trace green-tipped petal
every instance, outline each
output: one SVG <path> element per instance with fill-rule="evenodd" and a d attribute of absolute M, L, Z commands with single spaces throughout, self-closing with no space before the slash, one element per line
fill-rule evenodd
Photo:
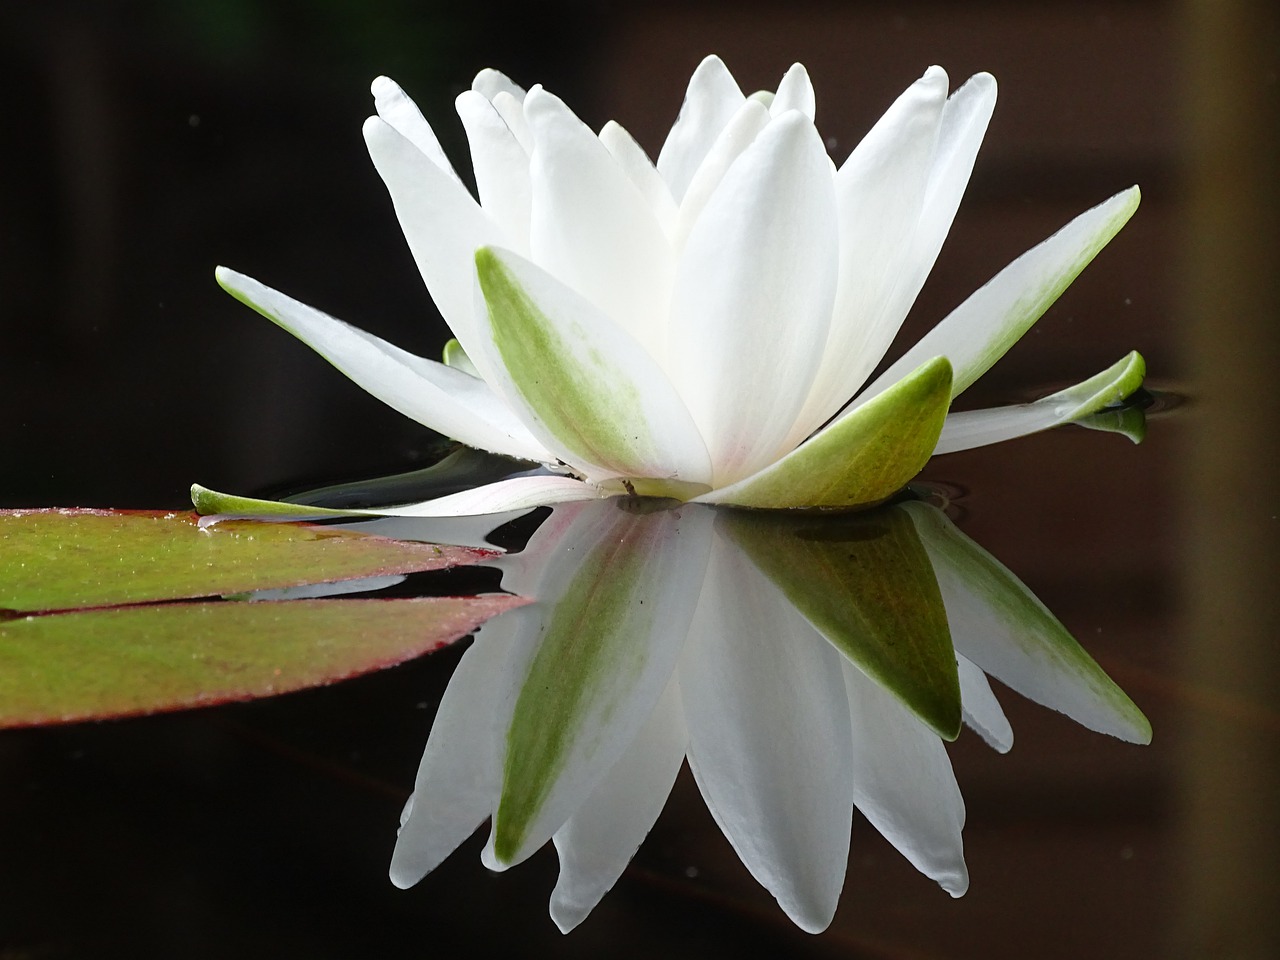
<path fill-rule="evenodd" d="M 575 467 L 583 468 L 592 479 L 648 477 L 706 483 L 711 479 L 711 458 L 687 409 L 661 368 L 622 328 L 578 294 L 532 264 L 507 251 L 481 247 L 474 256 L 492 337 L 508 379 L 501 387 L 511 402 L 527 409 L 531 431 Z"/>
<path fill-rule="evenodd" d="M 573 478 L 555 475 L 517 477 L 421 502 L 375 509 L 329 508 L 257 499 L 222 493 L 194 484 L 191 489 L 192 502 L 200 514 L 270 519 L 368 516 L 373 517 L 448 517 L 481 515 L 574 501 L 596 499 L 602 495 L 598 488 Z"/>
<path fill-rule="evenodd" d="M 954 413 L 947 417 L 935 453 L 944 454 L 1003 441 L 1095 415 L 1129 396 L 1141 386 L 1145 373 L 1145 361 L 1135 350 L 1116 363 L 1085 381 L 1029 404 Z"/>
<path fill-rule="evenodd" d="M 480 375 L 459 341 L 452 337 L 445 345 L 442 352 L 442 362 L 450 368 L 457 369 L 479 379 Z"/>
<path fill-rule="evenodd" d="M 798 611 L 852 663 L 898 698 L 913 713 L 946 740 L 955 740 L 961 725 L 961 697 L 955 657 L 942 598 L 929 559 L 908 516 L 896 508 L 852 518 L 834 527 L 829 521 L 818 526 L 790 515 L 736 512 L 722 514 L 718 529 L 726 533 L 782 592 Z"/>
<path fill-rule="evenodd" d="M 914 522 L 932 562 L 945 603 L 956 650 L 992 676 L 1032 700 L 1063 713 L 1084 726 L 1134 743 L 1149 743 L 1152 727 L 1137 706 L 1106 674 L 1054 616 L 1014 574 L 956 528 L 940 510 L 919 502 L 903 505 Z"/>
<path fill-rule="evenodd" d="M 930 356 L 946 355 L 954 366 L 953 398 L 984 374 L 1044 313 L 1131 217 L 1140 202 L 1140 191 L 1135 185 L 1080 215 L 1049 238 L 1020 256 L 958 307 L 867 388 L 862 396 L 870 398 Z"/>
<path fill-rule="evenodd" d="M 935 357 L 853 413 L 833 423 L 773 465 L 741 481 L 697 498 L 701 502 L 760 508 L 829 508 L 850 509 L 875 505 L 891 496 L 919 472 L 931 455 L 944 422 L 951 395 L 951 366 L 945 357 Z"/>

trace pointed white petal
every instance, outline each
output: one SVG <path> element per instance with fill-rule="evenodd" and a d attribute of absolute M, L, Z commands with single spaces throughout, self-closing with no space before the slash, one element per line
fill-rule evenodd
<path fill-rule="evenodd" d="M 405 809 L 390 868 L 392 882 L 403 889 L 413 885 L 445 859 L 491 815 L 497 803 L 501 775 L 500 762 L 501 728 L 496 724 L 498 684 L 514 633 L 534 614 L 529 608 L 520 608 L 483 624 L 473 645 L 465 652 L 447 687 L 432 727 L 417 775 L 414 791 Z"/>
<path fill-rule="evenodd" d="M 834 915 L 846 869 L 851 818 L 851 751 L 847 701 L 841 679 L 840 656 L 737 548 L 717 537 L 703 590 L 680 667 L 680 682 L 690 740 L 689 762 L 709 809 L 747 868 L 801 928 L 813 933 L 825 929 Z"/>
<path fill-rule="evenodd" d="M 215 278 L 231 294 L 300 339 L 372 395 L 407 416 L 447 436 L 475 447 L 520 458 L 546 462 L 555 459 L 482 380 L 438 363 L 408 353 L 376 337 L 325 314 L 235 271 L 219 266 Z"/>
<path fill-rule="evenodd" d="M 579 924 L 618 880 L 662 810 L 685 757 L 687 738 L 677 682 L 673 676 L 661 698 L 630 746 L 578 810 L 553 836 L 560 862 L 559 876 L 550 901 L 551 917 L 564 934 Z"/>
<path fill-rule="evenodd" d="M 378 77 L 370 84 L 375 100 L 375 108 L 379 116 L 416 147 L 441 170 L 458 180 L 456 172 L 444 152 L 434 132 L 416 105 L 395 82 L 386 77 Z"/>
<path fill-rule="evenodd" d="M 532 187 L 531 249 L 534 262 L 590 301 L 616 321 L 659 363 L 666 352 L 666 325 L 675 261 L 665 234 L 641 192 L 600 141 L 558 98 L 535 88 L 526 99 L 525 112 L 535 139 L 530 172 Z"/>
<path fill-rule="evenodd" d="M 998 753 L 1007 753 L 1013 745 L 1013 731 L 983 672 L 963 655 L 957 655 L 958 672 L 960 682 L 964 722 L 973 729 Z"/>
<path fill-rule="evenodd" d="M 599 139 L 609 152 L 618 166 L 645 199 L 651 212 L 665 233 L 670 235 L 674 228 L 678 211 L 669 189 L 654 165 L 643 149 L 621 125 L 611 120 L 600 130 Z"/>
<path fill-rule="evenodd" d="M 1145 372 L 1145 362 L 1139 353 L 1132 352 L 1120 361 L 1089 379 L 1032 403 L 948 414 L 934 455 L 943 454 L 1000 442 L 1040 431 L 1093 414 L 1133 393 L 1141 385 Z"/>
<path fill-rule="evenodd" d="M 551 838 L 592 793 L 625 752 L 652 713 L 675 668 L 700 591 L 712 512 L 695 506 L 642 514 L 625 509 L 615 501 L 590 505 L 579 512 L 561 540 L 555 570 L 542 581 L 539 598 L 546 611 L 540 637 L 515 654 L 515 702 L 506 738 L 503 785 L 485 861 L 502 867 L 519 863 Z"/>
<path fill-rule="evenodd" d="M 683 250 L 690 233 L 727 172 L 736 160 L 766 127 L 770 119 L 768 109 L 755 99 L 747 99 L 720 132 L 693 177 L 680 204 L 672 238 L 672 246 L 678 253 Z"/>
<path fill-rule="evenodd" d="M 514 98 L 519 102 L 523 101 L 525 94 L 525 90 L 500 71 L 492 68 L 486 68 L 481 70 L 473 80 L 472 89 L 480 93 L 487 99 L 492 101 L 501 94 L 505 94 Z"/>
<path fill-rule="evenodd" d="M 982 548 L 962 533 L 937 509 L 919 502 L 905 505 L 930 556 L 947 611 L 956 650 L 986 672 L 1029 699 L 1063 713 L 1084 726 L 1131 742 L 1146 743 L 1151 739 L 1151 725 L 1134 704 L 1020 580 Z"/>
<path fill-rule="evenodd" d="M 942 741 L 890 694 L 847 662 L 841 661 L 852 723 L 854 797 L 858 809 L 917 869 L 940 884 L 952 896 L 961 896 L 969 886 L 961 835 L 965 817 L 964 804 Z"/>
<path fill-rule="evenodd" d="M 531 189 L 529 175 L 529 156 L 491 103 L 474 90 L 462 93 L 456 100 L 456 108 L 468 136 L 479 198 L 485 213 L 502 228 L 509 247 L 524 255 L 528 255 L 530 228 Z"/>
<path fill-rule="evenodd" d="M 932 263 L 917 263 L 914 247 L 947 95 L 947 74 L 935 66 L 899 97 L 852 152 L 835 177 L 839 216 L 839 281 L 828 340 L 806 404 L 789 439 L 796 445 L 828 419 L 861 387 L 894 338 Z"/>
<path fill-rule="evenodd" d="M 745 98 L 737 84 L 720 58 L 713 55 L 703 59 L 691 77 L 679 115 L 660 151 L 657 166 L 677 203 L 681 202 L 692 178 L 723 127 L 728 123 Z"/>
<path fill-rule="evenodd" d="M 520 409 L 534 435 L 595 481 L 614 477 L 671 480 L 706 485 L 711 477 L 711 464 L 697 427 L 665 373 L 626 331 L 585 299 L 530 262 L 504 251 L 485 249 L 476 253 L 480 284 L 487 306 L 491 340 L 499 356 L 503 377 L 496 385 L 514 409 Z"/>
<path fill-rule="evenodd" d="M 717 487 L 752 474 L 777 459 L 807 391 L 827 337 L 836 282 L 834 192 L 825 148 L 809 120 L 793 110 L 770 124 L 732 166 L 695 225 L 680 260 L 672 309 L 673 329 L 682 331 L 681 347 L 669 366 L 712 455 Z"/>
<path fill-rule="evenodd" d="M 816 101 L 812 83 L 806 70 L 801 64 L 795 63 L 788 70 L 780 82 L 774 97 L 769 107 L 770 112 L 775 118 L 790 110 L 797 110 L 807 116 L 811 121 L 815 119 Z"/>
<path fill-rule="evenodd" d="M 481 246 L 503 242 L 503 231 L 481 208 L 462 185 L 445 174 L 397 131 L 379 118 L 368 118 L 363 131 L 372 158 L 391 195 L 401 227 L 422 276 L 440 313 L 485 379 L 492 382 L 491 351 L 477 331 L 474 292 L 475 286 L 474 251 Z"/>
<path fill-rule="evenodd" d="M 1138 206 L 1140 195 L 1137 187 L 1132 187 L 1075 218 L 1052 236 L 1016 259 L 953 311 L 863 392 L 856 402 L 860 404 L 917 366 L 923 360 L 940 354 L 949 357 L 954 369 L 953 396 L 957 396 L 987 370 L 1026 332 L 1129 219 Z"/>

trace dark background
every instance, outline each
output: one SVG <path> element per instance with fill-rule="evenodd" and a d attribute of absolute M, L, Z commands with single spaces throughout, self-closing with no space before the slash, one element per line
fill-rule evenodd
<path fill-rule="evenodd" d="M 970 812 L 965 838 L 973 889 L 957 902 L 920 877 L 859 819 L 844 899 L 832 930 L 818 938 L 797 933 L 735 860 L 686 777 L 630 872 L 578 932 L 562 939 L 546 916 L 554 855 L 494 877 L 478 865 L 478 838 L 407 894 L 385 880 L 397 817 L 456 651 L 330 689 L 184 715 L 0 734 L 0 959 L 94 957 L 375 957 L 536 954 L 852 956 L 857 957 L 1274 957 L 1280 752 L 1274 587 L 1279 551 L 1275 510 L 1278 226 L 1277 28 L 1270 4 L 1243 0 L 1087 3 L 543 3 L 515 8 L 457 2 L 68 1 L 0 6 L 0 412 L 0 505 L 182 507 L 191 481 L 248 494 L 404 469 L 431 457 L 436 438 L 363 394 L 300 344 L 218 290 L 211 273 L 222 262 L 419 353 L 434 355 L 447 336 L 420 282 L 360 135 L 374 75 L 392 75 L 417 101 L 465 177 L 469 162 L 451 101 L 483 65 L 556 90 L 595 128 L 613 116 L 655 154 L 695 64 L 720 52 L 745 89 L 771 87 L 795 59 L 808 65 L 818 92 L 818 124 L 840 161 L 894 97 L 934 61 L 958 84 L 978 69 L 997 75 L 1001 99 L 955 229 L 903 335 L 914 338 L 1008 261 L 1087 207 L 1137 181 L 1145 196 L 1136 218 L 1012 353 L 964 397 L 973 405 L 1024 400 L 1089 375 L 1136 347 L 1147 357 L 1153 387 L 1182 404 L 1154 418 L 1143 446 L 1075 429 L 936 460 L 924 476 L 956 493 L 965 530 L 1026 580 L 1149 714 L 1157 734 L 1149 749 L 1118 744 L 1004 694 L 1018 743 L 1006 758 L 963 736 L 951 751 Z"/>

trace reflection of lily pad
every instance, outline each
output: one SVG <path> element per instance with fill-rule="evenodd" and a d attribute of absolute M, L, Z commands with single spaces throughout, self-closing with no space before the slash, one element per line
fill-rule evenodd
<path fill-rule="evenodd" d="M 484 620 L 525 601 L 509 595 L 467 598 L 427 598 L 392 600 L 315 600 L 251 603 L 196 602 L 147 605 L 0 620 L 0 726 L 18 726 L 135 714 L 275 695 L 366 673 L 424 654 L 473 631 Z"/>
<path fill-rule="evenodd" d="M 26 725 L 149 712 L 274 694 L 329 682 L 401 662 L 469 633 L 483 620 L 525 601 L 509 596 L 395 600 L 323 600 L 247 603 L 170 601 L 300 585 L 390 576 L 475 562 L 493 556 L 489 551 L 401 542 L 331 528 L 227 521 L 201 530 L 192 514 L 90 510 L 0 511 L 0 547 L 6 562 L 0 585 L 0 726 Z"/>
<path fill-rule="evenodd" d="M 809 622 L 866 674 L 884 685 L 942 737 L 953 740 L 960 730 L 961 712 L 956 662 L 943 602 L 929 559 L 908 517 L 896 508 L 834 522 L 829 518 L 819 521 L 738 511 L 724 516 L 720 525 L 781 590 Z"/>

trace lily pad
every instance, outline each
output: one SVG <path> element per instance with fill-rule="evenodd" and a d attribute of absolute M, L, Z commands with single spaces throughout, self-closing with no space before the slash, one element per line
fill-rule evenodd
<path fill-rule="evenodd" d="M 440 569 L 487 559 L 495 555 L 485 550 L 398 541 L 326 527 L 227 520 L 201 528 L 196 514 L 175 512 L 45 509 L 0 511 L 0 554 L 5 558 L 0 584 L 0 608 L 23 613 L 215 596 L 261 589 Z"/>
<path fill-rule="evenodd" d="M 282 602 L 206 602 L 161 604 L 23 617 L 0 622 L 0 728 L 142 714 L 274 695 L 332 682 L 390 666 L 434 650 L 473 631 L 483 620 L 528 601 L 507 594 L 476 597 L 385 600 L 306 600 Z"/>

